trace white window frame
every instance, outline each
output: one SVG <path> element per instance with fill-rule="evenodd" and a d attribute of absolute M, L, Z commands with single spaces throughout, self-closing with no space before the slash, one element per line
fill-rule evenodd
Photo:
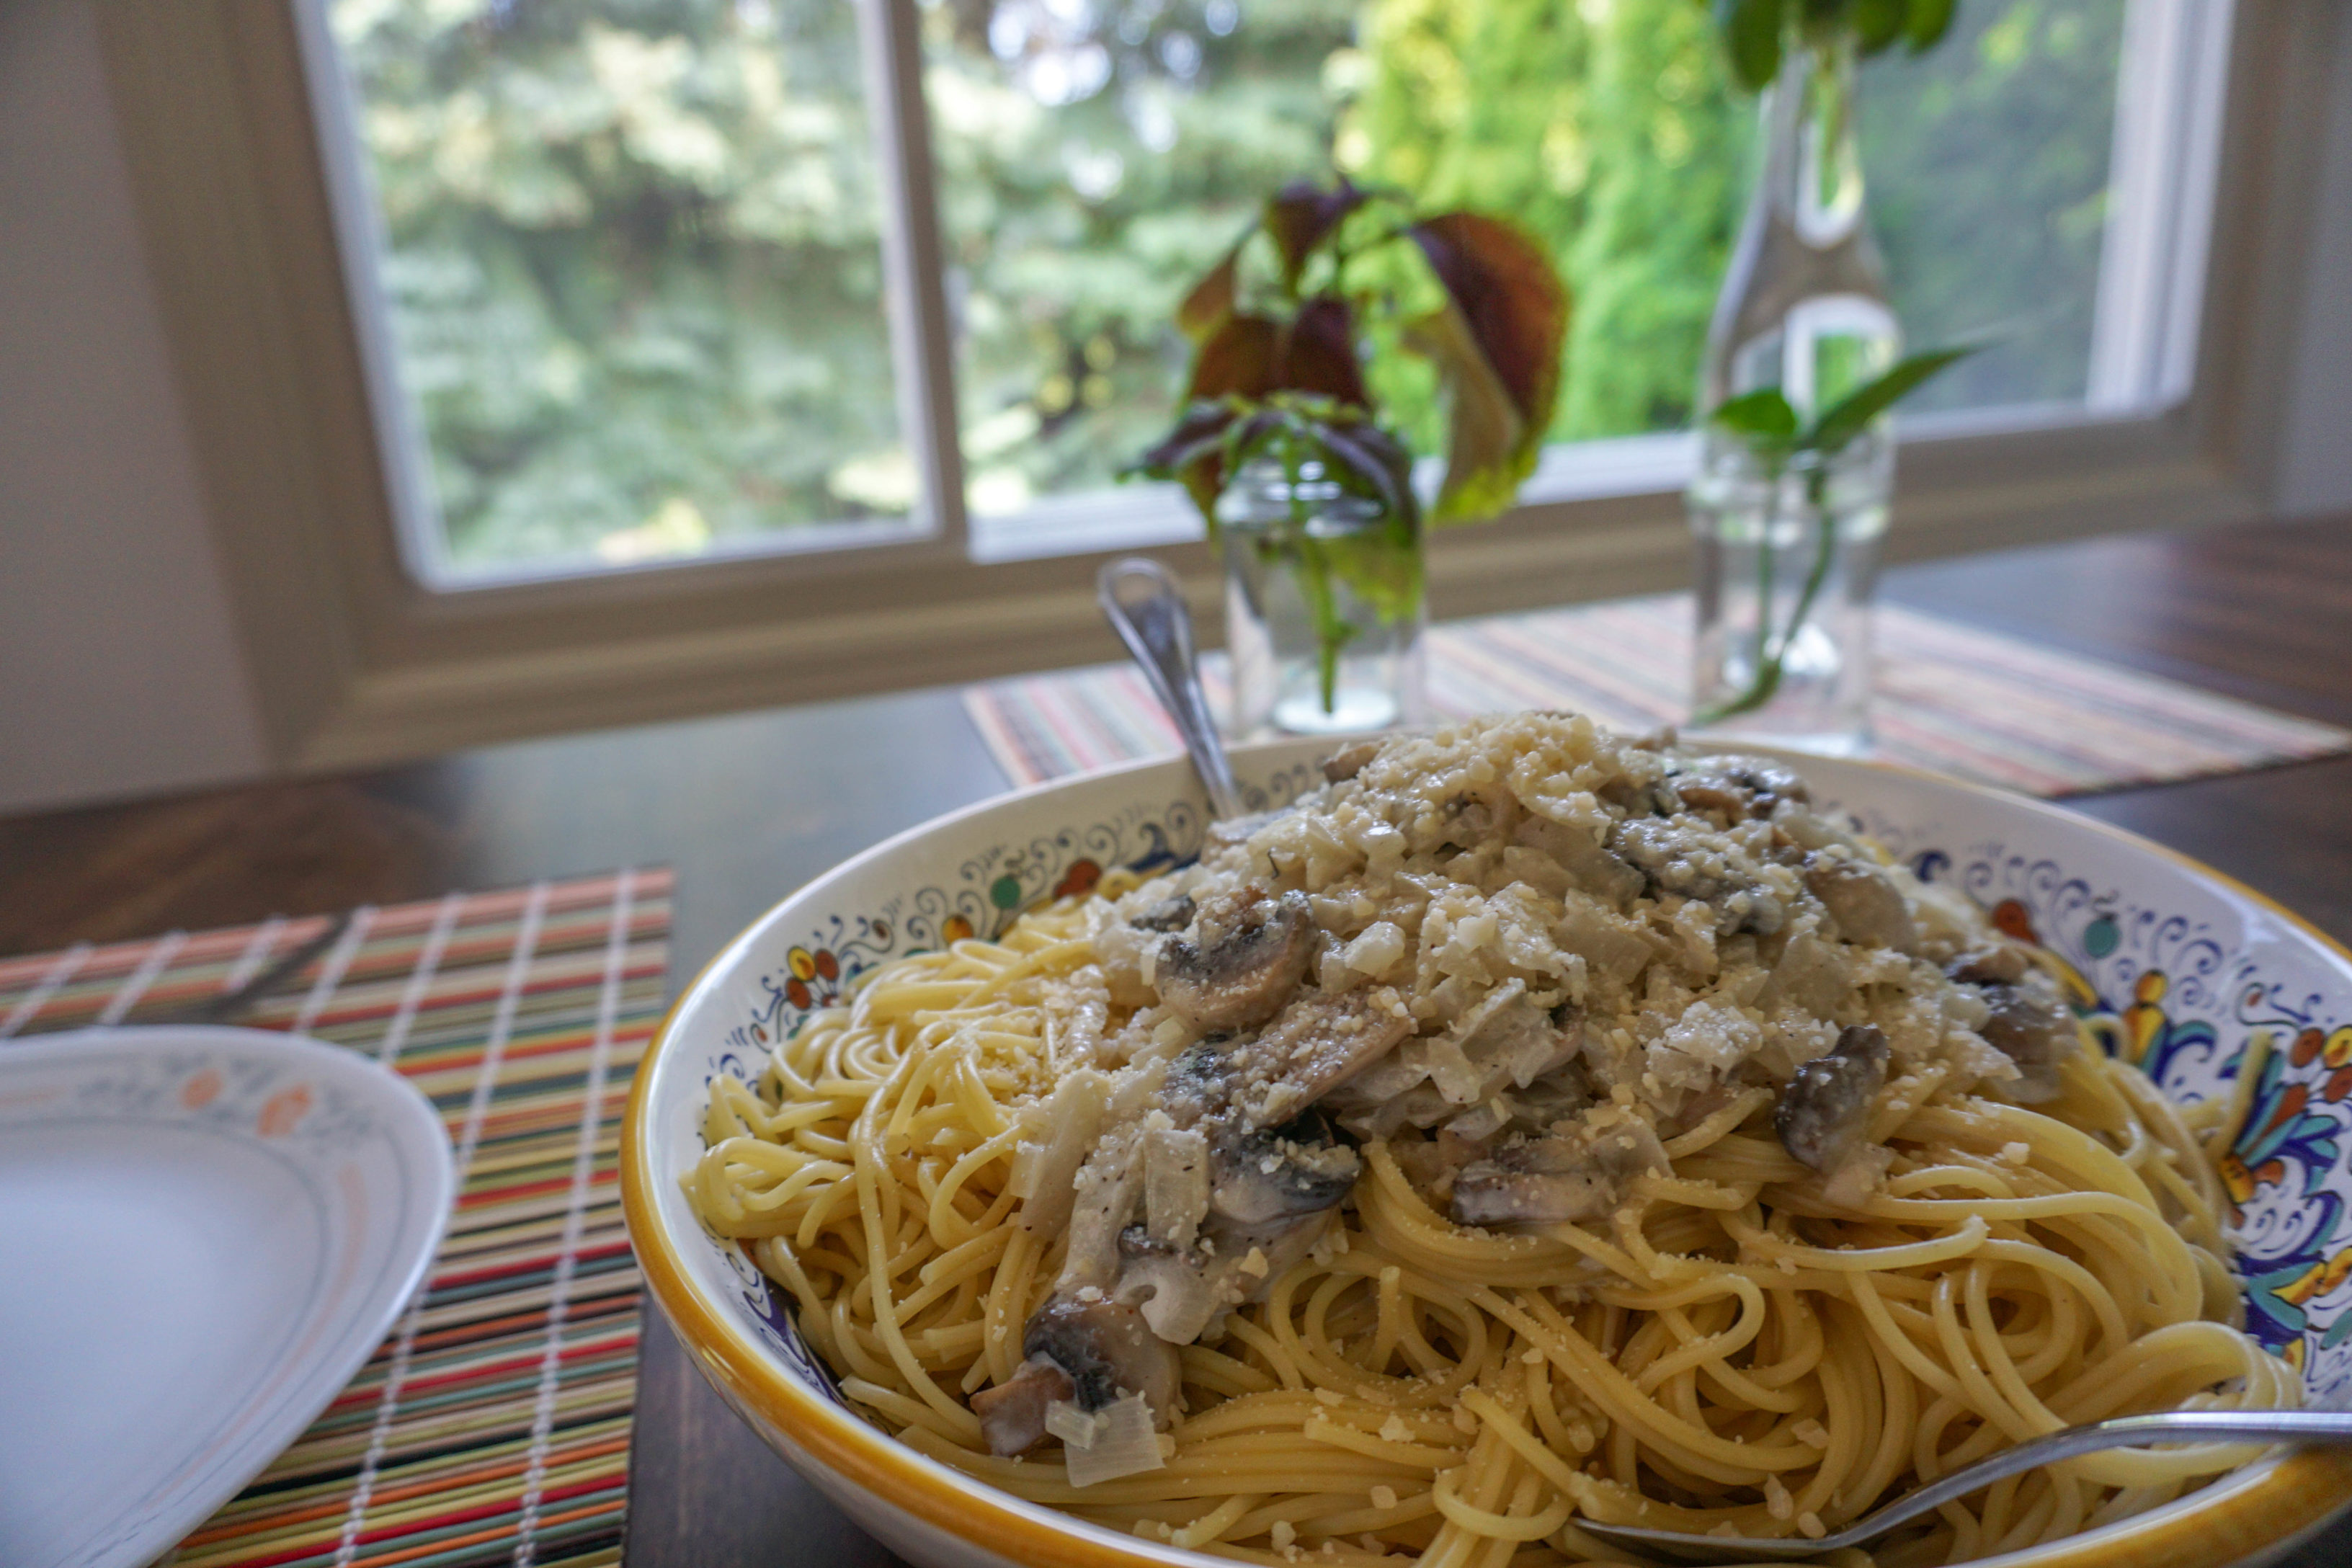
<path fill-rule="evenodd" d="M 925 483 L 926 510 L 912 526 L 856 524 L 661 567 L 460 580 L 439 558 L 412 412 L 397 388 L 374 266 L 377 222 L 343 97 L 310 83 L 341 79 L 316 0 L 178 0 L 101 7 L 102 36 L 144 235 L 256 692 L 277 761 L 298 769 L 373 763 L 529 733 L 956 680 L 1113 657 L 1089 592 L 1099 562 L 1128 548 L 1158 547 L 1210 612 L 1220 586 L 1196 522 L 1166 487 L 1045 500 L 1017 519 L 968 521 L 955 417 L 954 363 L 924 110 L 916 0 L 856 0 L 888 204 L 884 256 L 902 424 Z M 2280 459 L 2275 387 L 2292 356 L 2292 303 L 2326 89 L 2327 0 L 2128 0 L 2115 181 L 2131 194 L 2109 218 L 2086 403 L 1926 416 L 1907 422 L 1893 555 L 1911 558 L 2136 527 L 2198 525 L 2261 516 Z M 1511 515 L 1433 538 L 1429 575 L 1435 614 L 1483 613 L 1675 585 L 1688 571 L 1679 494 L 1691 463 L 1689 437 L 1661 435 L 1550 448 Z"/>

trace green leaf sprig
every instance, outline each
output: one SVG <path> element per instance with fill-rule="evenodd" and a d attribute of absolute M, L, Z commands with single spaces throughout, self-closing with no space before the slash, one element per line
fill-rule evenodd
<path fill-rule="evenodd" d="M 1336 709 L 1339 657 L 1361 631 L 1340 614 L 1335 584 L 1344 583 L 1385 624 L 1395 625 L 1412 614 L 1422 597 L 1421 505 L 1412 485 L 1412 453 L 1362 409 L 1324 395 L 1276 391 L 1261 402 L 1232 397 L 1216 404 L 1196 404 L 1184 420 L 1139 461 L 1138 470 L 1170 477 L 1209 470 L 1230 476 L 1264 458 L 1278 464 L 1287 479 L 1289 523 L 1279 537 L 1255 542 L 1275 559 L 1288 555 L 1316 632 L 1319 696 L 1326 713 Z M 1318 538 L 1308 528 L 1311 507 L 1302 489 L 1308 479 L 1335 485 L 1341 493 L 1371 502 L 1380 511 L 1377 528 Z"/>
<path fill-rule="evenodd" d="M 1360 631 L 1340 614 L 1335 584 L 1344 583 L 1386 624 L 1399 624 L 1420 605 L 1422 507 L 1412 483 L 1412 453 L 1379 421 L 1364 359 L 1365 323 L 1383 321 L 1403 350 L 1431 363 L 1450 411 L 1444 473 L 1429 521 L 1474 521 L 1505 510 L 1537 461 L 1556 404 L 1570 314 L 1570 295 L 1545 245 L 1510 221 L 1468 211 L 1416 216 L 1401 199 L 1340 180 L 1330 189 L 1305 182 L 1284 188 L 1178 305 L 1174 321 L 1192 344 L 1183 411 L 1174 427 L 1123 473 L 1181 481 L 1216 540 L 1218 498 L 1252 460 L 1276 460 L 1291 481 L 1288 525 L 1254 546 L 1289 563 L 1316 626 L 1321 706 L 1335 710 L 1339 654 Z M 1381 525 L 1349 536 L 1315 537 L 1299 482 L 1309 475 L 1380 506 Z M 1417 272 L 1418 298 L 1410 313 L 1394 289 Z"/>
<path fill-rule="evenodd" d="M 1400 199 L 1341 180 L 1331 189 L 1301 182 L 1276 193 L 1231 249 L 1198 281 L 1176 309 L 1175 322 L 1192 343 L 1183 413 L 1171 436 L 1144 455 L 1129 472 L 1181 479 L 1214 534 L 1214 503 L 1230 472 L 1223 447 L 1198 438 L 1286 395 L 1318 397 L 1376 418 L 1362 353 L 1363 324 L 1376 318 L 1399 321 L 1403 348 L 1433 363 L 1451 410 L 1444 475 L 1429 519 L 1436 523 L 1478 521 L 1506 509 L 1536 463 L 1557 400 L 1570 308 L 1568 291 L 1544 244 L 1509 220 L 1468 211 L 1416 216 Z M 1382 279 L 1393 278 L 1396 254 L 1417 258 L 1438 303 L 1409 320 Z"/>
<path fill-rule="evenodd" d="M 1768 483 L 1758 582 L 1759 624 L 1756 673 L 1746 690 L 1696 712 L 1693 723 L 1708 724 L 1765 707 L 1781 685 L 1787 656 L 1805 625 L 1826 579 L 1834 555 L 1836 530 L 1827 506 L 1827 487 L 1834 460 L 1879 417 L 1944 369 L 1984 347 L 1979 343 L 1944 348 L 1907 357 L 1876 378 L 1855 388 L 1807 422 L 1778 387 L 1766 387 L 1727 400 L 1710 414 L 1708 423 L 1740 440 L 1765 470 Z M 1813 557 L 1787 622 L 1776 631 L 1771 624 L 1773 552 L 1770 540 L 1780 520 L 1781 479 L 1793 467 L 1802 468 L 1808 509 L 1818 531 Z"/>
<path fill-rule="evenodd" d="M 1748 91 L 1759 91 L 1777 78 L 1790 34 L 1817 48 L 1850 39 L 1859 55 L 1872 57 L 1900 42 L 1916 55 L 1936 46 L 1951 28 L 1958 0 L 1710 0 L 1735 79 Z"/>

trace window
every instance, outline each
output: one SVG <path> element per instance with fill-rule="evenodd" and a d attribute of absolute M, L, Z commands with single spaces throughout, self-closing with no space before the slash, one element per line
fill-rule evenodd
<path fill-rule="evenodd" d="M 1324 160 L 1446 200 L 1507 207 L 1554 237 L 1580 300 L 1569 393 L 1543 462 L 1511 516 L 1432 539 L 1432 610 L 1449 616 L 1672 586 L 1689 571 L 1682 503 L 1691 366 L 1742 188 L 1753 110 L 1721 94 L 1701 0 L 194 0 L 98 8 L 115 110 L 191 436 L 269 743 L 287 766 L 349 765 L 530 733 L 978 678 L 1112 657 L 1091 590 L 1107 553 L 1149 542 L 1212 607 L 1217 573 L 1184 506 L 1154 487 L 1106 482 L 1167 409 L 1178 364 L 1162 323 L 1177 288 L 1234 232 L 1265 188 Z M 1990 325 L 2010 334 L 1909 421 L 1894 550 L 1902 556 L 2261 515 L 2282 483 L 2309 321 L 2336 320 L 2305 260 L 2336 178 L 2322 154 L 2346 40 L 2328 0 L 1964 0 L 1960 32 L 1932 58 L 1872 65 L 1864 106 L 1875 213 L 1915 342 Z"/>
<path fill-rule="evenodd" d="M 361 226 L 386 327 L 402 449 L 419 470 L 412 552 L 427 581 L 449 584 L 760 548 L 877 543 L 963 517 L 983 558 L 1186 534 L 1194 526 L 1163 487 L 1111 491 L 1119 466 L 1168 421 L 1181 358 L 1170 307 L 1271 188 L 1339 166 L 1359 180 L 1515 215 L 1553 243 L 1577 300 L 1569 371 L 1538 498 L 1594 482 L 1573 444 L 1685 426 L 1706 318 L 1746 188 L 1754 109 L 1726 88 L 1712 23 L 1698 0 L 927 0 L 913 15 L 919 71 L 879 69 L 889 44 L 846 0 L 327 0 L 373 200 Z M 1863 132 L 1876 225 L 1914 342 L 1996 334 L 1999 344 L 1931 389 L 1920 407 L 2047 418 L 2159 402 L 2147 365 L 2168 298 L 2143 274 L 2183 249 L 2181 90 L 2145 102 L 2219 11 L 2196 0 L 1971 0 L 1939 50 L 1867 66 Z M 1402 374 L 1387 389 L 1400 422 L 1433 446 L 1440 423 L 1427 387 Z M 913 303 L 890 293 L 940 289 L 951 352 L 925 361 Z M 923 180 L 893 180 L 887 128 L 925 125 Z M 928 463 L 909 437 L 928 399 L 955 410 Z M 888 264 L 919 233 L 937 233 L 937 266 Z M 935 191 L 936 215 L 903 210 Z"/>

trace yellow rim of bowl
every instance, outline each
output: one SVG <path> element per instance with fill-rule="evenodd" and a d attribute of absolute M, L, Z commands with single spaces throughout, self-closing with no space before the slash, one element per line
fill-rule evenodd
<path fill-rule="evenodd" d="M 679 1015 L 709 979 L 794 891 L 731 940 L 697 975 L 668 1010 L 637 1068 L 620 1139 L 620 1174 L 625 1223 L 646 1282 L 706 1375 L 740 1406 L 755 1412 L 830 1472 L 981 1552 L 1040 1568 L 1132 1568 L 1140 1563 L 1213 1563 L 1226 1560 L 1145 1542 L 1110 1544 L 1087 1533 L 1092 1522 L 1023 1500 L 927 1459 L 782 1370 L 768 1350 L 697 1288 L 656 1209 L 654 1194 L 664 1176 L 651 1168 L 651 1086 L 656 1063 L 671 1040 Z M 2030 1562 L 2037 1568 L 2212 1568 L 2244 1558 L 2311 1528 L 2352 1500 L 2352 1449 L 2311 1448 L 2287 1455 L 2257 1482 L 2231 1489 L 2226 1475 L 2208 1487 L 2225 1490 L 2205 1507 L 2164 1518 L 2178 1503 L 2079 1539 L 1979 1560 L 1983 1568 Z M 2275 900 L 2191 857 L 2123 828 L 2028 797 L 1919 769 L 1866 759 L 1836 759 L 2044 811 L 2176 863 L 2266 910 L 2352 966 L 2352 951 Z"/>

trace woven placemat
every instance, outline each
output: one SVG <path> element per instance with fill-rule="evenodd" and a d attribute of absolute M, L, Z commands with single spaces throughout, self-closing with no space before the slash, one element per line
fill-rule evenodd
<path fill-rule="evenodd" d="M 2098 660 L 1889 605 L 1876 614 L 1875 754 L 1883 759 L 2048 797 L 2216 775 L 2352 751 L 2352 732 Z M 1622 729 L 1649 730 L 1686 716 L 1693 611 L 1679 594 L 1441 625 L 1426 634 L 1429 700 L 1440 718 L 1526 708 L 1573 708 Z M 995 759 L 1022 785 L 1181 748 L 1175 731 L 1130 666 L 1108 666 L 971 686 L 964 705 Z M 1222 655 L 1204 659 L 1203 679 L 1221 706 L 1227 687 Z"/>
<path fill-rule="evenodd" d="M 617 1131 L 631 1077 L 659 1018 L 666 994 L 671 874 L 653 868 L 355 911 L 341 935 L 238 1025 L 303 1032 L 377 1058 L 415 1082 L 444 1114 L 457 1163 L 459 1197 L 424 1292 L 350 1387 L 269 1469 L 181 1545 L 173 1568 L 450 1568 L 489 1563 L 597 1566 L 620 1562 L 642 1287 L 623 1227 L 617 1185 Z M 331 917 L 310 917 L 0 960 L 0 1037 L 155 1017 L 231 989 L 334 926 Z"/>

